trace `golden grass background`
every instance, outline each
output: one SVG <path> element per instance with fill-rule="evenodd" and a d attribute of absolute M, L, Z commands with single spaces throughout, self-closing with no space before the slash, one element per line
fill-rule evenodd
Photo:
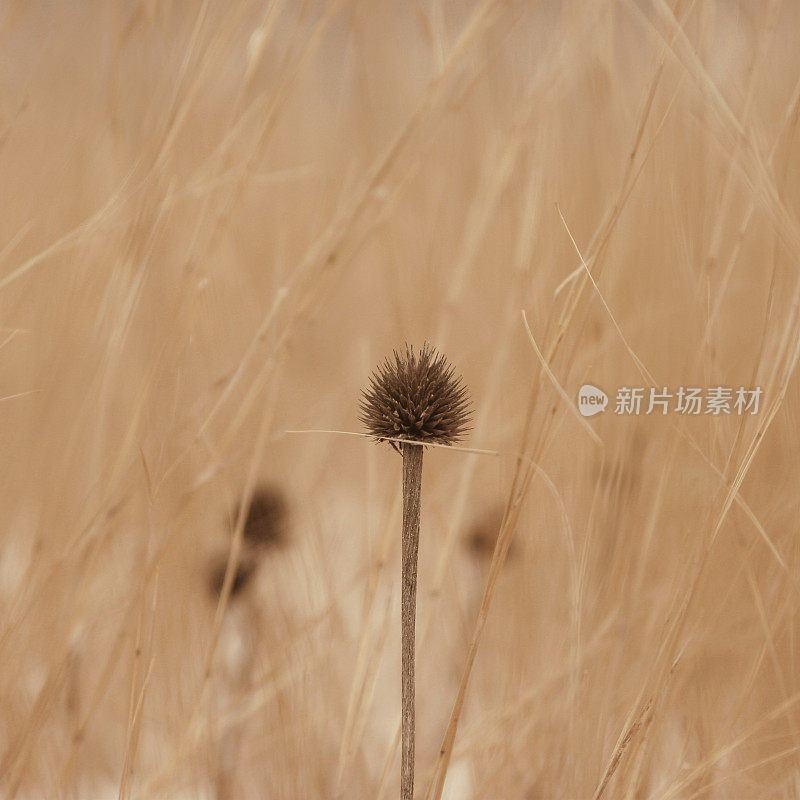
<path fill-rule="evenodd" d="M 357 397 L 373 365 L 395 346 L 428 339 L 450 356 L 472 389 L 477 422 L 470 442 L 499 456 L 431 451 L 425 463 L 418 619 L 417 796 L 471 800 L 577 798 L 794 798 L 800 796 L 798 388 L 794 375 L 800 347 L 800 49 L 800 8 L 792 2 L 500 2 L 306 2 L 6 2 L 0 6 L 0 443 L 0 792 L 4 798 L 392 798 L 398 792 L 400 459 L 355 436 L 284 433 L 288 429 L 357 429 Z M 573 397 L 585 381 L 614 394 L 618 386 L 763 386 L 765 395 L 757 416 L 576 417 Z M 292 506 L 288 543 L 267 553 L 248 592 L 217 604 L 207 589 L 210 562 L 242 553 L 236 506 L 264 482 L 281 487 Z M 568 402 L 540 364 L 520 314 L 524 308 L 537 346 Z"/>

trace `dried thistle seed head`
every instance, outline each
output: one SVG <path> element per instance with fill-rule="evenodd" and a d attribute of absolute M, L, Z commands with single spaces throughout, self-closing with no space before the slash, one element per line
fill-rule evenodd
<path fill-rule="evenodd" d="M 396 351 L 375 369 L 370 378 L 370 385 L 364 390 L 360 406 L 360 419 L 370 434 L 380 441 L 390 438 L 398 438 L 425 444 L 453 444 L 459 441 L 469 429 L 470 414 L 467 390 L 445 357 L 426 343 L 417 354 L 408 344 L 404 355 Z M 398 444 L 391 442 L 394 449 L 400 451 Z"/>

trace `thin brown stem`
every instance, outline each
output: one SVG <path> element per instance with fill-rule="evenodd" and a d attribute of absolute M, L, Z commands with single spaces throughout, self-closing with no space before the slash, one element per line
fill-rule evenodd
<path fill-rule="evenodd" d="M 401 800 L 412 800 L 414 784 L 415 730 L 415 629 L 418 551 L 420 518 L 423 447 L 417 444 L 404 443 L 402 447 L 403 463 L 403 514 L 402 537 L 402 587 L 401 610 L 402 634 L 402 689 L 401 698 L 402 720 Z"/>

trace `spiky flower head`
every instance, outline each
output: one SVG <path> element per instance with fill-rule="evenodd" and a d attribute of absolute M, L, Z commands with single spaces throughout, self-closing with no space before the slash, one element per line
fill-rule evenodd
<path fill-rule="evenodd" d="M 374 370 L 368 387 L 362 393 L 360 420 L 376 440 L 383 441 L 388 438 L 397 438 L 424 444 L 453 444 L 459 441 L 469 429 L 470 414 L 467 390 L 454 368 L 436 349 L 426 343 L 416 354 L 412 346 L 406 345 L 405 355 L 396 351 Z M 398 443 L 390 442 L 396 451 L 401 451 Z"/>

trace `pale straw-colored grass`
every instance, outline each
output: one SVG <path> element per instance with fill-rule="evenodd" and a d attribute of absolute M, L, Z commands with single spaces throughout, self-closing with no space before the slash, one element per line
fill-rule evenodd
<path fill-rule="evenodd" d="M 286 431 L 358 431 L 357 400 L 371 367 L 394 347 L 429 340 L 452 360 L 470 387 L 476 414 L 466 451 L 429 450 L 424 477 L 417 628 L 417 796 L 437 800 L 792 798 L 800 793 L 800 692 L 797 619 L 800 611 L 800 395 L 794 375 L 800 353 L 800 9 L 794 3 L 648 0 L 545 2 L 193 2 L 13 3 L 0 7 L 0 182 L 4 198 L 0 229 L 0 793 L 5 798 L 395 798 L 398 794 L 400 696 L 400 458 L 360 437 Z M 763 386 L 758 415 L 614 415 L 614 395 L 623 386 Z M 250 585 L 234 593 L 235 565 L 246 549 L 243 503 L 264 482 L 281 487 L 291 508 L 286 543 L 265 550 Z M 583 382 L 600 386 L 611 396 L 608 412 L 584 420 L 574 402 Z M 209 568 L 224 554 L 230 566 L 219 597 L 209 591 Z"/>

